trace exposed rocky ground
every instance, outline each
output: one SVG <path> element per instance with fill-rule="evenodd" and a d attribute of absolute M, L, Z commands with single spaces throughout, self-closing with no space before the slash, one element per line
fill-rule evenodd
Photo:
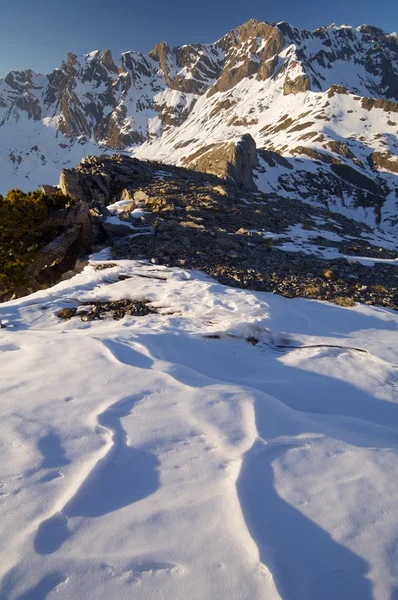
<path fill-rule="evenodd" d="M 397 309 L 398 251 L 382 235 L 378 238 L 372 229 L 325 208 L 317 208 L 294 199 L 287 199 L 246 189 L 228 180 L 186 169 L 139 161 L 119 154 L 112 157 L 88 157 L 75 169 L 63 170 L 59 187 L 90 215 L 93 249 L 111 245 L 115 258 L 128 258 L 149 260 L 156 263 L 202 270 L 226 285 L 277 293 L 289 297 L 299 296 L 329 300 L 348 307 L 358 301 Z M 46 279 L 45 269 L 40 276 L 42 282 Z M 86 233 L 83 238 L 87 246 Z"/>
<path fill-rule="evenodd" d="M 121 299 L 121 300 L 105 302 L 81 302 L 78 308 L 65 308 L 58 311 L 57 316 L 61 319 L 68 320 L 74 317 L 78 317 L 85 322 L 97 320 L 103 320 L 110 316 L 114 320 L 118 320 L 122 319 L 126 316 L 145 316 L 157 311 L 149 306 L 149 301 L 134 301 L 127 299 Z"/>

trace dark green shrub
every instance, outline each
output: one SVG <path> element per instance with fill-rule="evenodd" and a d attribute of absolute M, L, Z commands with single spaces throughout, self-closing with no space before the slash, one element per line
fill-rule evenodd
<path fill-rule="evenodd" d="M 39 249 L 48 243 L 58 235 L 58 231 L 48 224 L 49 215 L 54 211 L 68 207 L 70 203 L 70 199 L 59 191 L 51 194 L 47 194 L 40 191 L 25 193 L 17 189 L 12 189 L 4 197 L 0 195 L 0 298 L 12 294 L 14 290 L 23 284 L 23 275 L 26 269 L 33 261 Z"/>

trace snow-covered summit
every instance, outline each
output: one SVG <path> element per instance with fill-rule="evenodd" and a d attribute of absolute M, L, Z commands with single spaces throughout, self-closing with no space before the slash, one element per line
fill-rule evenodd
<path fill-rule="evenodd" d="M 130 50 L 115 61 L 110 50 L 91 52 L 80 57 L 70 53 L 61 67 L 46 75 L 36 75 L 31 71 L 11 72 L 0 83 L 0 139 L 1 191 L 17 186 L 29 189 L 43 182 L 57 183 L 60 168 L 77 164 L 82 156 L 117 149 L 135 153 L 138 157 L 188 165 L 205 147 L 222 142 L 236 141 L 245 133 L 251 133 L 259 149 L 269 153 L 261 156 L 257 184 L 263 190 L 328 206 L 348 216 L 387 228 L 394 228 L 397 221 L 398 41 L 394 35 L 368 25 L 357 27 L 331 25 L 307 32 L 282 21 L 276 25 L 250 20 L 211 44 L 193 44 L 172 48 L 162 41 L 148 55 Z"/>

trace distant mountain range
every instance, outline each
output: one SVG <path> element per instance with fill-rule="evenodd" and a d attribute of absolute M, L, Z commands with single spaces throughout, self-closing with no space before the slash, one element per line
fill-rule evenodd
<path fill-rule="evenodd" d="M 147 55 L 137 52 L 125 52 L 116 63 L 109 50 L 92 52 L 80 57 L 70 53 L 61 67 L 46 75 L 38 75 L 30 70 L 9 73 L 0 83 L 0 189 L 2 193 L 15 186 L 27 191 L 43 183 L 58 183 L 60 168 L 76 165 L 83 156 L 117 150 L 131 153 L 142 159 L 150 159 L 218 173 L 218 163 L 225 149 L 235 144 L 246 134 L 251 134 L 257 146 L 257 164 L 254 171 L 254 182 L 261 191 L 324 206 L 351 218 L 394 231 L 398 221 L 398 37 L 371 26 L 352 27 L 331 25 L 311 32 L 282 23 L 274 25 L 252 20 L 226 34 L 214 44 L 193 44 L 171 49 L 162 41 Z"/>

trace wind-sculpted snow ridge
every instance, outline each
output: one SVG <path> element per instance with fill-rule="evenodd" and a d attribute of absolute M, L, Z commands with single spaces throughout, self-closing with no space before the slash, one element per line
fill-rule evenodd
<path fill-rule="evenodd" d="M 155 265 L 142 261 L 110 261 L 107 251 L 95 255 L 82 273 L 50 289 L 0 306 L 0 389 L 2 457 L 0 468 L 1 554 L 0 597 L 5 600 L 86 598 L 107 599 L 213 598 L 386 600 L 397 595 L 396 544 L 398 385 L 397 313 L 389 310 L 361 305 L 349 309 L 319 302 L 229 288 L 198 272 Z M 83 321 L 74 310 L 57 317 L 61 309 L 123 299 L 149 302 L 154 312 L 115 320 L 105 313 L 102 320 Z"/>
<path fill-rule="evenodd" d="M 396 36 L 367 25 L 355 29 L 348 26 L 322 27 L 312 32 L 281 23 L 275 25 L 251 20 L 225 35 L 213 44 L 193 44 L 171 49 L 164 43 L 159 44 L 147 55 L 132 51 L 124 53 L 116 63 L 109 50 L 92 52 L 79 57 L 71 53 L 61 67 L 45 76 L 28 71 L 9 73 L 0 83 L 0 147 L 1 193 L 12 187 L 31 189 L 43 183 L 57 183 L 60 168 L 77 165 L 83 156 L 118 149 L 148 159 L 207 170 L 210 156 L 217 150 L 225 153 L 227 146 L 249 132 L 259 149 L 256 182 L 260 190 L 328 207 L 351 218 L 390 229 L 397 225 L 398 161 L 398 42 Z"/>

